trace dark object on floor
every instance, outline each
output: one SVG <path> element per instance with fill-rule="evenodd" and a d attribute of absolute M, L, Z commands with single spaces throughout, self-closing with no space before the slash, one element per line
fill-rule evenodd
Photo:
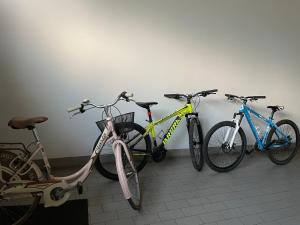
<path fill-rule="evenodd" d="M 29 221 L 24 224 L 29 225 L 89 225 L 88 212 L 88 199 L 83 199 L 81 200 L 72 200 L 67 202 L 59 207 L 50 207 L 45 209 L 43 205 L 39 205 L 32 216 Z"/>

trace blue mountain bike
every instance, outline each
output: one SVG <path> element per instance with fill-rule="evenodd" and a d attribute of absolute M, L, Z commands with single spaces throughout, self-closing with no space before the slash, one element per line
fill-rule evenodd
<path fill-rule="evenodd" d="M 254 101 L 267 98 L 264 96 L 248 96 L 246 97 L 229 94 L 224 94 L 229 100 L 242 102 L 238 113 L 234 113 L 232 121 L 224 121 L 217 124 L 210 129 L 205 138 L 203 146 L 203 152 L 205 160 L 210 168 L 218 172 L 227 172 L 232 170 L 240 164 L 246 152 L 247 143 L 245 134 L 241 126 L 242 119 L 245 117 L 256 140 L 256 149 L 260 151 L 267 151 L 270 159 L 273 163 L 280 165 L 287 164 L 294 157 L 299 146 L 299 130 L 296 124 L 290 120 L 282 120 L 276 123 L 272 120 L 275 112 L 285 109 L 283 106 L 267 106 L 271 111 L 270 117 L 266 118 L 255 111 L 247 105 L 247 101 Z M 259 127 L 255 126 L 251 118 L 250 114 L 261 120 L 266 124 L 266 129 L 262 135 Z"/>

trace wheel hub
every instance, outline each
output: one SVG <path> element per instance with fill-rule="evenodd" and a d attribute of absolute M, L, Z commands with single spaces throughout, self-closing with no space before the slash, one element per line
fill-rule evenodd
<path fill-rule="evenodd" d="M 235 147 L 235 143 L 234 142 L 231 149 L 230 146 L 228 142 L 226 142 L 221 145 L 222 150 L 224 153 L 228 153 L 232 151 Z"/>

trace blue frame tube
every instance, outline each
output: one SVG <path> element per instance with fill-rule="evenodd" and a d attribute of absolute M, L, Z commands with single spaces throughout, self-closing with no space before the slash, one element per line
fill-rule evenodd
<path fill-rule="evenodd" d="M 262 152 L 266 146 L 266 142 L 269 132 L 271 128 L 275 128 L 276 131 L 286 139 L 287 142 L 288 140 L 288 139 L 286 135 L 281 132 L 281 131 L 276 124 L 275 125 L 271 117 L 268 118 L 268 119 L 264 117 L 246 105 L 244 103 L 240 108 L 239 112 L 243 113 L 245 116 L 253 134 L 257 142 L 258 146 L 258 147 Z M 267 125 L 267 127 L 263 135 L 263 138 L 261 139 L 252 120 L 250 116 L 250 112 L 251 113 L 257 118 L 264 121 Z M 277 145 L 272 146 L 275 147 L 277 147 Z M 276 133 L 277 137 L 279 135 Z"/>

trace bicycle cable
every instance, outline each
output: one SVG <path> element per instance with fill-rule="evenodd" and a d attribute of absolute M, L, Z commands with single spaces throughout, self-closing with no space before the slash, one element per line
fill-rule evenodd
<path fill-rule="evenodd" d="M 119 115 L 113 116 L 112 107 L 115 108 L 118 114 L 121 115 L 121 111 L 115 106 L 110 106 L 109 109 L 109 115 L 107 115 L 113 118 L 117 116 Z M 102 120 L 105 120 L 107 117 L 103 114 L 105 114 L 105 111 L 102 111 Z M 107 125 L 107 123 L 105 123 L 105 128 Z"/>
<path fill-rule="evenodd" d="M 195 112 L 200 104 L 200 96 L 197 96 L 192 99 L 192 104 L 193 102 L 194 106 Z"/>

